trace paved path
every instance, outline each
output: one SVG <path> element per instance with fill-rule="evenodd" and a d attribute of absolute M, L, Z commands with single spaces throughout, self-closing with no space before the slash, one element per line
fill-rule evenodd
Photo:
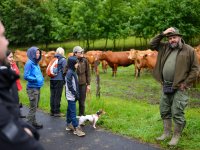
<path fill-rule="evenodd" d="M 135 140 L 129 139 L 128 138 L 113 134 L 98 127 L 97 126 L 97 130 L 93 129 L 91 125 L 87 125 L 83 127 L 84 132 L 85 130 L 86 136 L 84 137 L 79 137 L 75 135 L 70 131 L 65 131 L 65 118 L 58 118 L 52 117 L 47 114 L 40 111 L 37 112 L 37 117 L 40 122 L 43 123 L 44 127 L 43 129 L 39 130 L 41 136 L 40 141 L 46 150 L 159 150 L 159 148 L 157 148 L 151 145 L 146 144 L 142 144 Z M 27 115 L 28 109 L 24 107 L 22 112 Z"/>

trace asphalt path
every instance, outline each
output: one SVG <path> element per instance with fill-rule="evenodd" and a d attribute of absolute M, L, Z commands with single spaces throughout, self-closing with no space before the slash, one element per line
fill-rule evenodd
<path fill-rule="evenodd" d="M 66 124 L 65 122 L 65 118 L 60 118 L 49 116 L 48 114 L 38 110 L 36 114 L 37 120 L 43 124 L 44 125 L 43 129 L 38 130 L 40 134 L 40 141 L 43 146 L 46 150 L 159 150 L 159 148 L 149 144 L 145 143 L 140 143 L 139 141 L 125 137 L 114 134 L 101 128 L 97 126 L 96 130 L 89 124 L 83 127 L 83 131 L 87 134 L 83 137 L 77 137 L 79 136 L 73 134 L 72 131 L 66 131 L 65 128 Z M 23 107 L 22 112 L 23 114 L 27 115 L 28 112 L 28 108 Z"/>

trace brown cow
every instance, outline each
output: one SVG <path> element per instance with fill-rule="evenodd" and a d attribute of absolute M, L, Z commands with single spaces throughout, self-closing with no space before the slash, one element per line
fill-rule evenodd
<path fill-rule="evenodd" d="M 50 51 L 48 52 L 42 51 L 42 57 L 40 61 L 39 60 L 39 64 L 41 68 L 41 70 L 44 76 L 46 75 L 46 69 L 48 65 L 52 59 L 52 57 L 53 59 L 56 52 L 54 51 Z"/>
<path fill-rule="evenodd" d="M 198 45 L 198 46 L 194 48 L 195 52 L 196 52 L 199 64 L 200 64 L 200 45 Z"/>
<path fill-rule="evenodd" d="M 23 67 L 28 59 L 26 51 L 16 50 L 14 53 L 14 59 L 18 65 L 20 63 Z"/>
<path fill-rule="evenodd" d="M 138 62 L 137 61 L 138 58 L 142 58 L 145 54 L 149 54 L 153 52 L 153 51 L 149 49 L 147 50 L 142 51 L 140 50 L 131 49 L 129 52 L 129 54 L 128 58 L 134 61 L 135 63 L 135 76 L 136 78 L 140 76 L 140 72 L 141 68 L 138 68 L 137 65 Z"/>
<path fill-rule="evenodd" d="M 73 56 L 73 53 L 69 53 L 65 56 L 68 58 L 71 56 Z"/>
<path fill-rule="evenodd" d="M 94 49 L 93 51 L 89 51 L 84 54 L 85 55 L 83 56 L 87 58 L 89 63 L 90 63 L 91 67 L 91 72 L 94 73 L 94 71 L 95 64 L 99 64 L 98 65 L 101 63 L 98 62 L 100 57 L 101 57 L 102 53 L 102 51 L 100 51 L 96 50 L 96 52 Z M 107 69 L 106 62 L 102 62 L 102 66 L 103 72 L 107 72 L 103 69 Z M 97 69 L 98 68 L 95 69 L 96 71 Z M 95 66 L 97 67 L 99 66 Z M 96 62 L 98 63 L 95 63 Z"/>
<path fill-rule="evenodd" d="M 137 57 L 136 61 L 137 61 L 136 65 L 138 66 L 136 67 L 140 69 L 143 68 L 153 69 L 155 66 L 157 59 L 158 52 L 156 51 L 153 52 L 148 54 L 146 54 L 142 56 Z"/>
<path fill-rule="evenodd" d="M 91 72 L 94 73 L 95 61 L 99 61 L 99 57 L 101 56 L 102 52 L 103 51 L 94 50 L 93 51 L 89 51 L 84 54 L 84 56 L 88 61 L 91 67 Z M 103 72 L 106 72 L 107 70 L 108 65 L 106 61 L 102 61 L 102 66 Z M 74 55 L 72 54 L 74 53 L 68 53 L 67 56 L 67 58 Z M 95 63 L 98 64 L 100 63 Z"/>
<path fill-rule="evenodd" d="M 198 51 L 196 51 L 197 56 L 199 64 L 200 64 L 200 50 Z"/>
<path fill-rule="evenodd" d="M 108 62 L 106 60 L 102 60 L 102 69 L 105 74 L 107 71 L 108 66 Z"/>
<path fill-rule="evenodd" d="M 196 46 L 195 49 L 194 47 L 195 51 L 199 52 L 200 50 L 200 45 Z"/>
<path fill-rule="evenodd" d="M 133 62 L 135 61 L 128 59 L 129 53 L 129 51 L 118 52 L 106 51 L 107 52 L 103 52 L 100 58 L 100 60 L 105 60 L 107 61 L 109 66 L 111 67 L 113 72 L 112 71 L 112 76 L 116 77 L 117 67 L 119 66 L 123 66 L 125 67 L 130 65 L 135 63 Z"/>
<path fill-rule="evenodd" d="M 55 51 L 50 51 L 48 52 L 42 51 L 42 56 L 40 61 L 39 64 L 41 68 L 41 70 L 43 74 L 44 75 L 45 75 L 46 69 L 49 63 L 54 56 L 55 55 Z M 20 63 L 24 66 L 28 59 L 27 54 L 27 52 L 25 51 L 16 50 L 14 54 L 14 58 L 17 63 L 19 62 Z"/>
<path fill-rule="evenodd" d="M 55 51 L 50 51 L 48 52 L 43 56 L 45 56 L 45 60 L 47 64 L 47 67 L 48 65 L 52 59 L 52 57 L 53 59 L 56 53 Z"/>

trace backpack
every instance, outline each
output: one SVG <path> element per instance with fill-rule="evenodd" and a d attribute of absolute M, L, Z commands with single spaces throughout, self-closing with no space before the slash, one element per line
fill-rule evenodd
<path fill-rule="evenodd" d="M 57 59 L 56 57 L 52 59 L 49 64 L 46 70 L 46 74 L 50 77 L 54 77 L 57 76 L 58 70 L 58 57 Z"/>

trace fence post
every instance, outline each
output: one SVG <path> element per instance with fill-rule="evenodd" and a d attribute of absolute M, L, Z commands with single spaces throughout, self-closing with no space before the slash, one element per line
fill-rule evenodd
<path fill-rule="evenodd" d="M 100 99 L 100 79 L 98 66 L 100 63 L 99 59 L 97 62 L 96 60 L 94 64 L 96 76 L 96 97 L 99 97 Z"/>

